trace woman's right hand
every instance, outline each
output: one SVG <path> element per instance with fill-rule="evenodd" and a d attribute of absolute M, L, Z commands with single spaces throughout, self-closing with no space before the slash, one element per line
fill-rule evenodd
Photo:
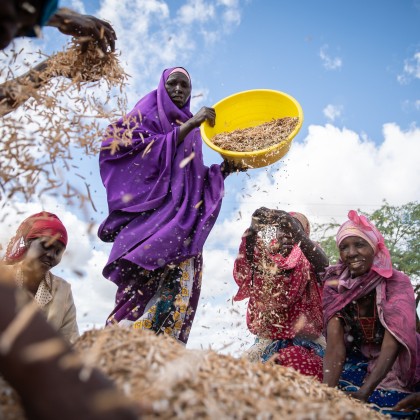
<path fill-rule="evenodd" d="M 412 411 L 416 409 L 420 408 L 420 392 L 418 392 L 409 395 L 399 402 L 393 407 L 394 410 L 399 411 Z"/>
<path fill-rule="evenodd" d="M 189 121 L 192 123 L 195 128 L 198 128 L 203 122 L 208 121 L 209 124 L 212 128 L 215 124 L 216 114 L 214 108 L 206 107 L 202 107 Z"/>
<path fill-rule="evenodd" d="M 209 107 L 202 107 L 195 115 L 180 126 L 179 129 L 178 140 L 177 145 L 181 144 L 187 135 L 194 129 L 199 127 L 204 121 L 208 121 L 209 125 L 213 127 L 215 124 L 216 113 L 214 109 Z"/>

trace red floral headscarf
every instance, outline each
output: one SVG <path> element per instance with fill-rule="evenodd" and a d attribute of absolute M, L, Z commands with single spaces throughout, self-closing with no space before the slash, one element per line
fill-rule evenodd
<path fill-rule="evenodd" d="M 60 220 L 55 214 L 47 212 L 40 212 L 29 217 L 22 222 L 15 235 L 10 241 L 7 247 L 6 253 L 4 258 L 6 262 L 17 262 L 23 258 L 27 250 L 27 240 L 43 237 L 50 237 L 61 242 L 65 246 L 67 246 L 68 237 L 66 229 Z"/>

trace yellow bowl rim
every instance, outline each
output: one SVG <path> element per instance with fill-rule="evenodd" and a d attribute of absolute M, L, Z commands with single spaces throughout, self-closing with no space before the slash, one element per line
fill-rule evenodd
<path fill-rule="evenodd" d="M 289 143 L 296 135 L 303 123 L 303 111 L 298 101 L 290 95 L 281 91 L 270 89 L 254 89 L 238 92 L 222 99 L 212 106 L 215 108 L 221 103 L 233 97 L 252 92 L 272 92 L 278 94 L 278 93 L 289 98 L 288 99 L 295 104 L 298 111 L 299 122 L 295 128 L 290 134 L 289 137 L 281 142 L 264 149 L 256 150 L 258 151 L 237 152 L 220 148 L 212 143 L 210 139 L 208 139 L 204 132 L 204 124 L 200 124 L 200 133 L 205 143 L 211 148 L 220 154 L 231 157 L 239 158 L 250 157 L 255 157 L 269 153 L 279 148 L 280 145 Z"/>

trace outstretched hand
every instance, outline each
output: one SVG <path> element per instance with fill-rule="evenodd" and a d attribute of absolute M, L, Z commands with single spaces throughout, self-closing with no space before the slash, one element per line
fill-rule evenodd
<path fill-rule="evenodd" d="M 348 396 L 363 402 L 367 402 L 369 395 L 365 395 L 367 394 L 360 390 L 359 391 L 345 392 L 346 396 L 347 394 Z"/>
<path fill-rule="evenodd" d="M 396 404 L 393 408 L 394 410 L 399 411 L 412 411 L 416 409 L 420 408 L 420 392 L 415 393 L 411 394 Z"/>
<path fill-rule="evenodd" d="M 112 26 L 107 22 L 90 15 L 83 15 L 68 9 L 62 8 L 52 17 L 48 23 L 48 26 L 56 27 L 64 34 L 84 39 L 81 43 L 82 52 L 86 52 L 90 42 L 95 42 L 104 53 L 108 52 L 109 47 L 111 51 L 115 51 L 116 34 Z"/>

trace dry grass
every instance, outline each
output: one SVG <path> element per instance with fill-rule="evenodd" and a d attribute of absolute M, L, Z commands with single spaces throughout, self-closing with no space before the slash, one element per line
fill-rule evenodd
<path fill-rule="evenodd" d="M 171 419 L 175 418 L 190 419 L 280 419 L 379 419 L 385 417 L 359 402 L 351 399 L 340 391 L 328 387 L 291 369 L 272 364 L 254 364 L 246 360 L 218 354 L 214 351 L 188 350 L 169 337 L 155 335 L 147 331 L 123 329 L 118 327 L 114 327 L 101 330 L 92 330 L 85 333 L 75 344 L 85 361 L 87 370 L 94 366 L 106 373 L 126 395 L 142 406 L 145 411 L 142 419 Z M 5 384 L 1 393 L 0 406 L 4 413 L 11 414 L 7 419 L 16 419 L 12 413 L 21 413 L 16 398 Z"/>
<path fill-rule="evenodd" d="M 27 200 L 47 193 L 51 195 L 60 195 L 68 205 L 91 206 L 95 209 L 84 174 L 80 172 L 75 156 L 92 156 L 98 153 L 105 124 L 125 113 L 126 106 L 125 95 L 121 93 L 128 76 L 121 67 L 115 52 L 104 55 L 101 50 L 92 46 L 86 53 L 82 54 L 78 44 L 74 42 L 64 51 L 57 53 L 48 59 L 45 66 L 37 73 L 28 73 L 16 83 L 9 69 L 3 91 L 11 92 L 0 104 L 0 114 L 4 114 L 17 107 L 19 108 L 0 119 L 0 133 L 2 140 L 0 144 L 0 198 L 22 197 Z M 82 181 L 70 183 L 67 179 L 68 172 L 76 176 Z M 11 66 L 21 52 L 9 56 Z"/>

